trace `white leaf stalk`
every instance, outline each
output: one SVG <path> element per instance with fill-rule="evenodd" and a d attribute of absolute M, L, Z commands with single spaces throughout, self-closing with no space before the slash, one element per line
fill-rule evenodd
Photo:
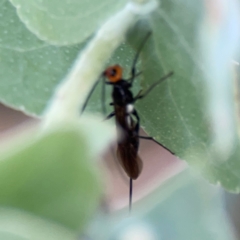
<path fill-rule="evenodd" d="M 154 0 L 152 0 L 142 3 L 135 1 L 127 4 L 124 9 L 111 18 L 102 26 L 88 45 L 79 55 L 74 65 L 66 78 L 57 88 L 53 98 L 45 112 L 45 116 L 44 127 L 55 124 L 59 122 L 68 122 L 79 120 L 80 110 L 89 92 L 95 82 L 100 76 L 108 59 L 114 51 L 124 40 L 126 33 L 130 28 L 138 19 L 140 15 L 147 14 L 156 9 L 158 3 Z"/>
<path fill-rule="evenodd" d="M 236 129 L 235 110 L 233 104 L 234 101 L 233 96 L 232 66 L 232 60 L 235 58 L 238 51 L 240 39 L 240 18 L 239 3 L 235 0 L 230 1 L 226 0 L 218 0 L 211 4 L 206 4 L 208 12 L 208 14 L 202 28 L 202 39 L 201 52 L 204 53 L 204 61 L 207 67 L 206 85 L 208 88 L 208 93 L 206 101 L 207 105 L 206 110 L 207 115 L 210 116 L 210 128 L 212 132 L 212 148 L 217 155 L 217 160 L 222 161 L 227 160 L 234 150 L 234 147 L 237 140 Z"/>

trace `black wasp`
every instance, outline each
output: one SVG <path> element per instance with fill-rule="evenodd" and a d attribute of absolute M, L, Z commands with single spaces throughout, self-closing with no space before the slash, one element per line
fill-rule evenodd
<path fill-rule="evenodd" d="M 173 71 L 169 73 L 150 86 L 145 92 L 140 91 L 136 96 L 133 96 L 131 89 L 133 85 L 134 79 L 142 73 L 136 73 L 136 64 L 140 53 L 144 45 L 151 34 L 152 33 L 148 33 L 143 41 L 140 46 L 135 56 L 131 70 L 131 77 L 127 80 L 122 78 L 123 69 L 118 65 L 111 66 L 106 69 L 102 75 L 109 81 L 104 80 L 103 84 L 102 95 L 102 102 L 103 112 L 106 112 L 104 103 L 105 99 L 105 84 L 112 86 L 112 98 L 113 102 L 109 104 L 112 105 L 115 110 L 106 117 L 109 119 L 114 116 L 117 125 L 121 130 L 121 136 L 118 140 L 117 151 L 117 157 L 120 164 L 130 179 L 129 205 L 129 209 L 131 210 L 132 198 L 132 192 L 133 180 L 137 179 L 140 174 L 142 170 L 143 164 L 141 159 L 138 155 L 139 143 L 139 139 L 151 140 L 155 142 L 163 147 L 173 154 L 173 152 L 164 146 L 153 139 L 152 137 L 142 136 L 139 135 L 140 123 L 140 119 L 138 113 L 134 107 L 134 103 L 140 99 L 144 98 L 154 87 L 173 75 Z M 89 99 L 96 86 L 99 80 L 94 86 L 89 94 L 83 107 L 82 110 L 83 112 Z"/>

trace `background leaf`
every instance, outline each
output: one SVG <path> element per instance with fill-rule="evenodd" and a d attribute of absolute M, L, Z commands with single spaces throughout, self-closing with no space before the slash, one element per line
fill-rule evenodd
<path fill-rule="evenodd" d="M 33 34 L 29 32 L 19 20 L 16 15 L 15 10 L 8 1 L 2 1 L 0 11 L 1 22 L 0 33 L 0 88 L 0 95 L 1 101 L 5 103 L 30 114 L 35 114 L 39 115 L 45 107 L 49 99 L 52 95 L 56 86 L 67 73 L 69 68 L 82 46 L 62 47 L 51 46 L 46 43 L 39 40 Z"/>
<path fill-rule="evenodd" d="M 96 31 L 97 27 L 101 26 L 109 17 L 113 15 L 124 6 L 127 1 L 121 1 L 103 0 L 100 2 L 96 0 L 92 1 L 84 0 L 79 1 L 77 0 L 64 0 L 60 2 L 56 0 L 52 1 L 45 0 L 41 1 L 40 0 L 32 2 L 21 0 L 10 0 L 17 9 L 17 12 L 20 18 L 29 29 L 41 39 L 52 44 L 61 45 L 67 45 L 75 43 L 81 43 Z"/>
<path fill-rule="evenodd" d="M 106 145 L 113 133 L 105 123 L 99 123 L 99 119 L 95 120 L 91 119 L 82 120 L 82 125 L 71 126 L 65 125 L 42 135 L 33 134 L 16 146 L 12 146 L 12 151 L 2 151 L 0 165 L 0 206 L 14 208 L 26 211 L 64 226 L 65 227 L 76 231 L 82 229 L 99 204 L 101 182 L 96 168 L 96 164 L 92 161 Z M 86 138 L 85 128 L 92 127 L 93 121 L 98 129 L 97 134 L 104 135 L 101 139 L 93 136 Z M 94 148 L 89 148 L 91 144 Z"/>
<path fill-rule="evenodd" d="M 36 216 L 23 211 L 21 211 L 14 209 L 4 208 L 0 208 L 0 239 L 9 240 L 29 240 L 27 239 L 40 240 L 44 239 L 47 240 L 75 240 L 77 235 L 70 230 L 45 219 Z"/>
<path fill-rule="evenodd" d="M 194 177 L 187 170 L 168 181 L 156 190 L 146 198 L 133 205 L 132 217 L 126 218 L 128 214 L 127 211 L 117 212 L 111 216 L 100 213 L 88 228 L 88 234 L 94 239 L 106 240 L 115 239 L 138 239 L 143 236 L 147 239 L 176 240 L 180 240 L 191 239 L 200 240 L 204 239 L 209 240 L 234 240 L 235 237 L 229 224 L 228 219 L 223 209 L 222 194 L 221 190 L 217 187 L 211 186 L 202 180 Z"/>
<path fill-rule="evenodd" d="M 216 75 L 212 74 L 213 70 L 204 61 L 202 55 L 207 55 L 207 52 L 200 53 L 199 39 L 202 21 L 204 14 L 204 7 L 202 1 L 188 1 L 162 1 L 161 7 L 153 14 L 149 17 L 148 21 L 142 21 L 135 29 L 135 37 L 142 39 L 151 28 L 153 33 L 147 44 L 143 51 L 142 59 L 143 77 L 143 88 L 145 89 L 170 71 L 174 71 L 174 75 L 157 87 L 144 99 L 137 103 L 137 107 L 141 116 L 142 124 L 147 133 L 172 150 L 176 155 L 185 160 L 198 171 L 200 171 L 211 183 L 220 184 L 229 191 L 240 192 L 240 176 L 239 172 L 240 166 L 239 159 L 240 155 L 239 140 L 237 136 L 237 128 L 235 124 L 236 113 L 232 109 L 234 105 L 233 88 L 231 84 L 224 88 L 219 97 L 225 100 L 220 102 L 215 100 L 217 87 L 213 88 L 209 91 L 210 85 L 214 83 Z M 218 129 L 220 139 L 228 141 L 224 143 L 230 147 L 229 155 L 223 154 L 221 147 L 215 148 L 213 142 L 213 138 L 215 134 L 214 128 L 211 124 L 212 118 L 207 106 L 213 103 L 210 101 L 215 101 L 214 107 L 225 113 L 228 112 L 228 116 L 223 116 L 217 120 L 226 124 L 226 118 L 230 119 L 230 127 L 229 131 L 233 131 L 234 139 L 228 140 L 224 129 Z M 217 61 L 217 58 L 231 59 L 227 58 L 226 49 L 221 51 L 224 46 L 231 43 L 226 36 L 225 42 L 221 40 L 222 35 L 219 34 L 219 44 L 217 53 L 213 61 Z M 229 64 L 221 65 L 221 72 L 224 77 L 219 79 L 219 86 L 221 81 L 232 83 L 232 77 L 230 74 Z M 223 23 L 219 27 L 223 32 L 228 29 L 229 25 Z M 205 38 L 206 49 L 213 44 Z M 230 100 L 226 104 L 226 95 Z M 211 78 L 206 77 L 209 72 Z M 229 35 L 229 40 L 234 36 Z M 186 11 L 186 17 L 182 17 Z M 229 49 L 228 57 L 231 53 Z M 131 39 L 133 43 L 133 35 Z"/>

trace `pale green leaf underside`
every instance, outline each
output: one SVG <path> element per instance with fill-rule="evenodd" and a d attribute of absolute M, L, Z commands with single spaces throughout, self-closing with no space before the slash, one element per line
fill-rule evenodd
<path fill-rule="evenodd" d="M 13 50 L 21 52 L 22 51 L 28 51 L 32 49 L 44 47 L 46 44 L 38 39 L 32 34 L 29 33 L 29 32 L 24 25 L 20 22 L 18 16 L 17 18 L 16 12 L 9 2 L 6 0 L 0 0 L 0 48 L 2 49 L 6 49 Z"/>
<path fill-rule="evenodd" d="M 6 208 L 0 208 L 0 239 L 5 240 L 27 240 L 31 239 L 38 240 L 76 240 L 76 234 L 66 228 L 62 226 L 37 216 L 30 214 L 26 212 L 14 209 Z"/>
<path fill-rule="evenodd" d="M 104 0 L 100 1 L 96 0 L 87 1 L 89 0 L 70 0 L 72 1 L 64 0 L 60 1 L 56 0 L 50 1 L 47 0 L 39 1 L 10 0 L 17 9 L 17 12 L 20 18 L 29 29 L 37 36 L 41 39 L 49 43 L 60 45 L 67 45 L 75 43 L 81 43 L 86 40 L 89 36 L 111 16 L 123 7 L 127 0 L 122 1 Z"/>
<path fill-rule="evenodd" d="M 100 240 L 121 239 L 127 236 L 131 239 L 131 236 L 140 236 L 144 235 L 147 239 L 159 239 L 159 235 L 164 240 L 184 240 L 188 239 L 201 240 L 233 240 L 235 239 L 232 227 L 224 210 L 224 204 L 222 200 L 222 193 L 219 188 L 211 186 L 201 179 L 195 179 L 188 170 L 174 177 L 156 190 L 149 196 L 134 204 L 133 209 L 133 216 L 136 211 L 138 218 L 132 217 L 126 219 L 127 209 L 112 216 L 101 214 L 96 218 L 94 223 L 88 228 L 89 237 Z"/>
<path fill-rule="evenodd" d="M 10 152 L 1 153 L 0 170 L 0 206 L 14 208 L 25 211 L 61 225 L 76 232 L 82 229 L 96 208 L 99 202 L 100 192 L 100 183 L 94 162 L 92 158 L 98 154 L 95 148 L 88 152 L 89 144 L 86 140 L 84 131 L 82 131 L 80 126 L 68 126 L 65 123 L 64 128 L 53 130 L 46 134 L 39 136 L 32 134 L 27 138 L 22 140 L 20 144 L 14 146 Z M 97 140 L 100 145 L 106 144 L 109 139 L 108 129 L 101 127 L 105 134 L 106 138 L 100 140 L 91 138 L 95 147 Z"/>
<path fill-rule="evenodd" d="M 149 24 L 154 32 L 149 44 L 145 50 L 142 64 L 144 68 L 144 84 L 149 85 L 171 70 L 174 71 L 174 76 L 169 79 L 156 89 L 138 105 L 143 125 L 149 134 L 155 137 L 159 141 L 176 153 L 176 155 L 185 160 L 199 171 L 213 183 L 215 184 L 219 183 L 228 190 L 236 192 L 240 192 L 240 151 L 238 139 L 234 144 L 230 157 L 221 159 L 218 153 L 214 153 L 211 140 L 212 130 L 210 126 L 210 117 L 207 113 L 206 104 L 206 99 L 209 99 L 208 94 L 214 94 L 208 92 L 208 87 L 203 80 L 207 71 L 211 71 L 211 69 L 204 68 L 200 58 L 197 46 L 197 39 L 199 35 L 199 25 L 202 19 L 203 7 L 201 1 L 185 1 L 162 1 L 162 8 L 155 12 L 149 19 Z M 230 89 L 225 88 L 225 94 L 229 95 L 233 94 Z M 236 113 L 232 112 L 230 118 L 234 119 Z M 219 56 L 225 57 L 224 53 L 218 52 Z M 225 81 L 231 82 L 232 80 L 229 76 Z M 185 18 L 183 13 L 187 8 L 187 12 Z M 225 138 L 224 133 L 221 138 Z"/>
<path fill-rule="evenodd" d="M 14 7 L 7 1 L 1 1 L 0 16 L 2 16 L 0 31 L 0 97 L 1 101 L 16 108 L 31 114 L 39 114 L 42 112 L 53 93 L 56 86 L 63 78 L 67 73 L 71 65 L 82 46 L 60 47 L 52 46 L 36 38 L 33 34 L 29 32 L 16 15 Z"/>

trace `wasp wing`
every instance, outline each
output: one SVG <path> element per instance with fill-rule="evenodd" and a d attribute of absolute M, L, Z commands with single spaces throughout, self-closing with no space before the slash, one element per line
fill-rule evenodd
<path fill-rule="evenodd" d="M 129 144 L 121 143 L 118 144 L 117 153 L 117 157 L 121 166 L 122 166 L 125 171 L 129 177 L 133 179 L 137 179 L 141 172 L 143 167 L 143 165 L 142 161 L 138 155 L 136 150 L 133 145 Z"/>

